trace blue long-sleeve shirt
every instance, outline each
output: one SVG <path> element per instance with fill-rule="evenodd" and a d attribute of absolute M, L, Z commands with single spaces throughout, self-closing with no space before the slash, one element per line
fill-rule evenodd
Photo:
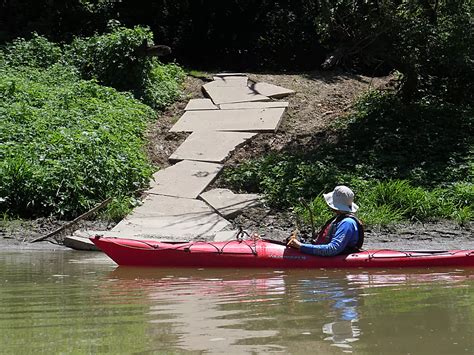
<path fill-rule="evenodd" d="M 339 222 L 330 243 L 317 245 L 309 244 L 302 244 L 300 247 L 300 251 L 304 253 L 320 256 L 334 256 L 340 254 L 348 247 L 355 247 L 357 244 L 359 233 L 357 224 L 353 218 L 345 218 Z"/>

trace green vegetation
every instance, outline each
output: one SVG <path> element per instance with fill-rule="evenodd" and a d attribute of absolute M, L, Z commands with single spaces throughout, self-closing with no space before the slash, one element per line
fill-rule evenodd
<path fill-rule="evenodd" d="M 16 40 L 0 53 L 2 68 L 2 114 L 8 118 L 1 123 L 1 135 L 8 138 L 1 151 L 5 178 L 0 196 L 15 213 L 31 210 L 72 215 L 96 201 L 95 194 L 133 190 L 129 182 L 115 180 L 121 187 L 99 188 L 97 182 L 77 183 L 92 191 L 77 193 L 78 188 L 70 189 L 75 202 L 69 206 L 60 203 L 64 181 L 59 178 L 59 192 L 43 187 L 45 192 L 38 195 L 36 166 L 49 166 L 33 142 L 46 146 L 49 139 L 64 145 L 60 138 L 40 137 L 40 132 L 53 132 L 60 136 L 77 122 L 79 128 L 69 142 L 87 140 L 79 133 L 92 131 L 92 117 L 115 117 L 117 111 L 132 119 L 117 118 L 117 130 L 111 136 L 132 137 L 134 149 L 103 143 L 114 159 L 124 152 L 138 154 L 144 117 L 152 114 L 127 95 L 99 86 L 104 85 L 133 94 L 135 98 L 159 110 L 179 96 L 179 83 L 185 74 L 175 64 L 164 65 L 142 53 L 144 46 L 153 44 L 153 33 L 159 43 L 171 46 L 176 57 L 189 66 L 202 68 L 286 70 L 342 67 L 371 75 L 394 73 L 399 79 L 392 93 L 371 92 L 359 100 L 353 113 L 337 122 L 311 150 L 301 146 L 301 152 L 273 154 L 225 172 L 225 178 L 233 188 L 264 192 L 273 207 L 301 209 L 299 197 L 310 200 L 316 215 L 323 217 L 325 205 L 315 197 L 341 183 L 349 185 L 357 192 L 362 217 L 372 224 L 386 224 L 394 221 L 450 218 L 464 223 L 473 219 L 473 188 L 474 174 L 472 130 L 474 81 L 472 0 L 382 0 L 378 1 L 356 0 L 319 1 L 311 0 L 250 2 L 242 0 L 228 2 L 156 1 L 141 7 L 132 2 L 75 0 L 62 3 L 19 0 L 0 3 L 0 42 L 22 36 L 29 38 L 34 31 L 67 45 L 55 44 L 38 35 L 29 40 Z M 143 181 L 150 171 L 144 162 L 132 170 L 137 182 Z M 119 197 L 110 208 L 111 215 L 120 215 L 127 197 Z M 34 208 L 25 202 L 32 190 L 35 203 L 50 207 Z M 64 168 L 64 154 L 51 159 Z M 109 119 L 93 128 L 114 127 Z M 71 155 L 82 149 L 72 143 Z M 114 19 L 118 15 L 127 28 L 120 26 Z M 136 154 L 127 164 L 141 159 Z M 67 176 L 51 169 L 54 176 Z M 98 102 L 94 113 L 91 102 Z M 121 102 L 109 106 L 109 100 Z M 86 107 L 87 114 L 77 113 Z M 99 109 L 103 103 L 108 110 Z"/>
<path fill-rule="evenodd" d="M 0 196 L 5 200 L 1 206 L 11 213 L 23 216 L 37 216 L 53 214 L 68 217 L 76 215 L 109 196 L 129 193 L 145 185 L 150 177 L 152 169 L 143 150 L 143 134 L 148 120 L 153 117 L 153 111 L 127 95 L 121 94 L 110 88 L 103 87 L 92 81 L 80 80 L 72 69 L 58 64 L 46 69 L 23 67 L 16 69 L 7 66 L 0 69 L 0 109 L 4 118 L 1 122 L 1 141 L 5 142 L 0 152 L 1 159 L 0 172 L 1 179 Z"/>
<path fill-rule="evenodd" d="M 310 201 L 319 225 L 328 215 L 327 208 L 321 197 L 313 198 L 333 189 L 336 184 L 346 184 L 353 188 L 362 207 L 360 215 L 367 224 L 385 224 L 406 219 L 423 221 L 442 218 L 455 219 L 462 224 L 474 218 L 474 173 L 472 129 L 473 112 L 469 107 L 449 106 L 438 107 L 419 103 L 406 104 L 395 94 L 372 92 L 359 100 L 354 113 L 334 125 L 333 130 L 314 150 L 288 154 L 273 154 L 225 171 L 224 178 L 234 189 L 263 192 L 272 205 L 281 208 L 295 207 L 295 211 L 307 219 L 307 213 L 299 202 L 300 196 Z"/>
<path fill-rule="evenodd" d="M 75 38 L 72 43 L 62 48 L 57 44 L 51 42 L 35 33 L 29 41 L 21 38 L 15 40 L 5 48 L 3 56 L 6 64 L 12 67 L 22 66 L 46 68 L 56 63 L 73 66 L 84 80 L 96 80 L 99 84 L 112 87 L 120 91 L 131 91 L 136 98 L 156 109 L 162 109 L 177 99 L 180 94 L 180 85 L 185 76 L 185 71 L 175 64 L 161 64 L 155 57 L 149 57 L 139 54 L 143 44 L 153 45 L 153 35 L 149 29 L 138 26 L 132 29 L 116 26 L 110 26 L 110 32 L 86 38 Z"/>
<path fill-rule="evenodd" d="M 71 45 L 66 48 L 66 60 L 74 65 L 85 79 L 96 79 L 100 84 L 113 87 L 121 91 L 131 91 L 136 98 L 157 109 L 161 109 L 173 102 L 179 97 L 180 91 L 179 83 L 184 79 L 185 72 L 175 64 L 161 65 L 156 58 L 147 56 L 140 53 L 140 48 L 143 48 L 144 44 L 153 45 L 153 33 L 147 28 L 137 26 L 132 29 L 121 27 L 113 24 L 111 32 L 86 38 L 75 38 Z"/>
<path fill-rule="evenodd" d="M 115 86 L 122 90 L 129 90 L 160 109 L 177 98 L 184 71 L 175 65 L 161 65 L 154 59 L 137 63 L 130 54 L 143 35 L 150 36 L 150 31 L 141 28 L 129 29 L 119 28 L 107 35 L 77 40 L 72 45 L 63 48 L 36 34 L 30 41 L 17 39 L 0 54 L 0 140 L 0 211 L 5 215 L 32 217 L 53 215 L 65 218 L 75 217 L 111 195 L 115 197 L 105 213 L 105 218 L 118 219 L 128 212 L 130 206 L 134 203 L 133 192 L 147 185 L 153 170 L 144 150 L 144 134 L 147 124 L 156 115 L 151 108 L 135 99 L 127 92 L 121 93 L 112 88 L 100 85 L 98 81 Z M 117 68 L 115 76 L 112 74 L 114 64 Z M 84 47 L 88 53 L 79 53 Z M 85 81 L 81 76 L 92 78 Z M 78 62 L 79 55 L 84 61 Z M 121 51 L 127 54 L 122 58 Z M 139 72 L 142 77 L 135 76 Z"/>

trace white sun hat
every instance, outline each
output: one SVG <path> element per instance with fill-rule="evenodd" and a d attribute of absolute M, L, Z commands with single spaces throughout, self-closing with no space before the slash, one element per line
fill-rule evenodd
<path fill-rule="evenodd" d="M 340 185 L 342 186 L 336 186 L 332 192 L 323 195 L 326 202 L 330 208 L 340 211 L 347 212 L 356 212 L 359 207 L 353 202 L 354 198 L 354 194 L 352 190 L 346 186 Z"/>

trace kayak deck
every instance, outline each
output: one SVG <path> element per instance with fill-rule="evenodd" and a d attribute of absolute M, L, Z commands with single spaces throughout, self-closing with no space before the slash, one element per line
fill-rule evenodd
<path fill-rule="evenodd" d="M 253 240 L 235 240 L 223 242 L 214 242 L 198 241 L 182 243 L 167 243 L 154 240 L 137 240 L 108 237 L 95 237 L 90 240 L 119 265 L 155 267 L 207 267 L 270 268 L 356 268 L 419 267 L 470 267 L 474 266 L 474 250 L 456 250 L 429 252 L 384 250 L 368 250 L 350 254 L 331 257 L 323 257 L 304 254 L 295 249 L 286 247 L 283 243 L 261 239 Z"/>

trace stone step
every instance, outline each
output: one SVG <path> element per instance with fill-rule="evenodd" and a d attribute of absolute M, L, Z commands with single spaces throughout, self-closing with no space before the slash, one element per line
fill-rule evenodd
<path fill-rule="evenodd" d="M 178 241 L 189 240 L 199 237 L 211 237 L 220 231 L 230 227 L 230 223 L 218 214 L 204 202 L 199 200 L 156 195 L 150 195 L 144 201 L 142 205 L 134 209 L 132 213 L 116 225 L 111 231 L 134 236 L 152 236 L 164 240 L 174 240 Z"/>
<path fill-rule="evenodd" d="M 260 102 L 257 101 L 253 102 L 247 102 L 235 103 L 223 104 L 219 105 L 220 110 L 247 109 L 252 109 L 273 108 L 284 108 L 288 107 L 289 103 L 288 102 L 278 101 L 264 101 Z"/>
<path fill-rule="evenodd" d="M 177 149 L 169 158 L 171 160 L 190 160 L 222 163 L 235 148 L 243 143 L 248 139 L 254 137 L 255 133 L 235 132 L 207 131 L 199 131 L 191 134 Z"/>
<path fill-rule="evenodd" d="M 247 76 L 247 74 L 238 72 L 231 73 L 233 72 L 226 73 L 224 72 L 225 73 L 220 73 L 214 74 L 214 77 L 219 77 L 240 76 Z"/>
<path fill-rule="evenodd" d="M 200 110 L 215 110 L 220 109 L 215 105 L 213 104 L 212 100 L 208 99 L 191 99 L 185 108 L 185 111 Z"/>
<path fill-rule="evenodd" d="M 245 76 L 223 76 L 221 77 L 214 77 L 214 81 L 204 84 L 208 87 L 244 87 L 248 86 L 248 78 Z"/>
<path fill-rule="evenodd" d="M 262 82 L 258 82 L 250 85 L 250 88 L 255 92 L 262 95 L 273 98 L 279 98 L 287 96 L 294 93 L 296 91 L 289 89 L 279 86 L 267 83 Z"/>
<path fill-rule="evenodd" d="M 184 160 L 176 164 L 165 169 L 159 171 L 153 175 L 154 180 L 151 184 L 152 187 L 146 192 L 153 194 L 164 195 L 185 198 L 195 198 L 212 182 L 223 167 L 221 164 Z"/>
<path fill-rule="evenodd" d="M 268 101 L 269 97 L 263 95 L 247 86 L 221 86 L 213 82 L 206 84 L 202 86 L 208 96 L 210 97 L 215 104 L 234 103 L 238 102 L 261 101 Z"/>
<path fill-rule="evenodd" d="M 172 132 L 190 132 L 207 130 L 208 131 L 218 131 L 263 132 L 276 132 L 283 118 L 284 108 L 265 108 L 261 109 L 222 110 L 202 111 L 187 111 L 170 130 Z"/>

